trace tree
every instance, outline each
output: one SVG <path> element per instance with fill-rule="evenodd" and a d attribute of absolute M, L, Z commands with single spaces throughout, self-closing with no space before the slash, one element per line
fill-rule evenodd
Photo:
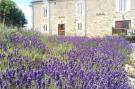
<path fill-rule="evenodd" d="M 15 7 L 15 3 L 11 2 L 13 1 L 7 0 L 1 0 L 0 4 L 0 8 L 1 18 L 4 25 L 5 23 L 7 13 L 8 14 L 9 14 L 11 9 Z"/>
<path fill-rule="evenodd" d="M 15 26 L 19 28 L 19 27 L 23 27 L 26 23 L 27 25 L 27 20 L 25 18 L 24 14 L 20 9 L 16 8 L 13 9 L 12 8 L 9 14 L 7 14 L 8 20 L 5 21 L 7 21 L 6 24 Z"/>
<path fill-rule="evenodd" d="M 23 12 L 21 12 L 23 11 L 19 9 L 15 3 L 16 2 L 14 2 L 10 0 L 1 0 L 0 3 L 0 20 L 3 24 L 3 25 L 7 24 L 5 25 L 12 26 L 10 25 L 15 26 L 19 27 L 17 28 L 22 27 L 26 24 L 27 24 L 27 20 L 26 20 Z"/>

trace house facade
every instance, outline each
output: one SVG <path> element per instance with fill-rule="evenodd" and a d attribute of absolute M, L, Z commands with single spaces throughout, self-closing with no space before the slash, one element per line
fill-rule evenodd
<path fill-rule="evenodd" d="M 97 36 L 112 35 L 112 28 L 118 28 L 118 30 L 122 28 L 130 29 L 134 29 L 135 27 L 135 0 L 33 0 L 32 3 L 33 27 L 33 29 L 42 33 L 50 35 L 62 35 L 81 36 L 89 36 L 89 37 L 93 36 Z"/>

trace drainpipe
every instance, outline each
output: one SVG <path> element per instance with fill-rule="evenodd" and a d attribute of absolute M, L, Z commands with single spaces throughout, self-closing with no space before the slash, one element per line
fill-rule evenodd
<path fill-rule="evenodd" d="M 122 20 L 125 20 L 125 16 L 123 11 L 121 14 L 122 14 Z"/>
<path fill-rule="evenodd" d="M 77 28 L 77 25 L 76 27 L 77 23 L 77 11 L 76 13 L 77 7 L 77 0 L 74 0 L 75 6 L 74 4 L 75 10 L 75 14 L 74 12 L 75 18 L 75 27 L 74 25 L 75 32 L 75 36 L 77 36 L 77 30 L 76 32 Z"/>
<path fill-rule="evenodd" d="M 34 20 L 34 8 L 32 4 L 32 16 L 33 14 L 32 18 L 33 20 L 32 21 L 33 27 L 33 31 L 35 31 L 34 23 L 35 25 Z"/>
<path fill-rule="evenodd" d="M 87 0 L 84 0 L 85 2 L 84 1 L 85 5 L 85 36 L 87 36 Z"/>
<path fill-rule="evenodd" d="M 32 30 L 34 33 L 34 11 L 33 2 L 32 5 L 28 5 L 31 7 L 32 13 L 31 11 L 32 15 Z"/>
<path fill-rule="evenodd" d="M 50 15 L 51 16 L 50 12 L 51 14 L 51 6 L 50 5 L 51 1 L 48 0 L 48 4 L 49 14 L 48 20 L 49 18 L 49 34 L 52 35 L 52 31 L 50 19 L 51 19 Z"/>

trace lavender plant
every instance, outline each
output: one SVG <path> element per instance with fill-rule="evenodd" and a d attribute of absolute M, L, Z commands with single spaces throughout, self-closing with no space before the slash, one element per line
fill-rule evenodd
<path fill-rule="evenodd" d="M 0 67 L 1 69 L 0 74 L 0 89 L 131 89 L 131 88 L 128 81 L 127 74 L 124 69 L 124 61 L 128 59 L 125 58 L 132 52 L 132 48 L 130 44 L 125 40 L 123 38 L 117 37 L 113 37 L 109 36 L 102 38 L 96 38 L 76 37 L 48 37 L 48 43 L 54 43 L 54 42 L 59 45 L 62 44 L 72 44 L 73 46 L 70 50 L 66 51 L 66 50 L 62 51 L 65 52 L 66 58 L 65 56 L 66 61 L 61 61 L 56 57 L 53 56 L 53 52 L 52 55 L 47 59 L 45 59 L 41 56 L 47 53 L 48 53 L 49 45 L 45 44 L 44 45 L 38 37 L 39 36 L 28 36 L 15 34 L 11 34 L 9 39 L 9 43 L 7 44 L 0 44 L 0 63 L 4 64 Z M 36 61 L 31 59 L 35 59 L 34 56 L 37 52 L 40 56 L 41 54 L 40 60 Z M 55 49 L 59 52 L 55 55 L 62 55 L 61 52 L 63 45 L 58 49 Z M 31 57 L 30 56 L 26 54 L 31 54 L 32 50 L 37 50 L 33 53 Z M 2 68 L 4 66 L 7 68 Z"/>

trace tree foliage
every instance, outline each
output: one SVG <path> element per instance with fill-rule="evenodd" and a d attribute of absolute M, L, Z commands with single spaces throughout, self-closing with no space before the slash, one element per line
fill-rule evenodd
<path fill-rule="evenodd" d="M 22 13 L 22 9 L 21 11 L 17 6 L 16 3 L 10 0 L 0 0 L 0 22 L 4 23 L 3 24 L 3 25 L 14 26 L 19 27 L 23 27 L 26 23 L 27 25 L 27 19 L 26 21 L 23 11 Z"/>

